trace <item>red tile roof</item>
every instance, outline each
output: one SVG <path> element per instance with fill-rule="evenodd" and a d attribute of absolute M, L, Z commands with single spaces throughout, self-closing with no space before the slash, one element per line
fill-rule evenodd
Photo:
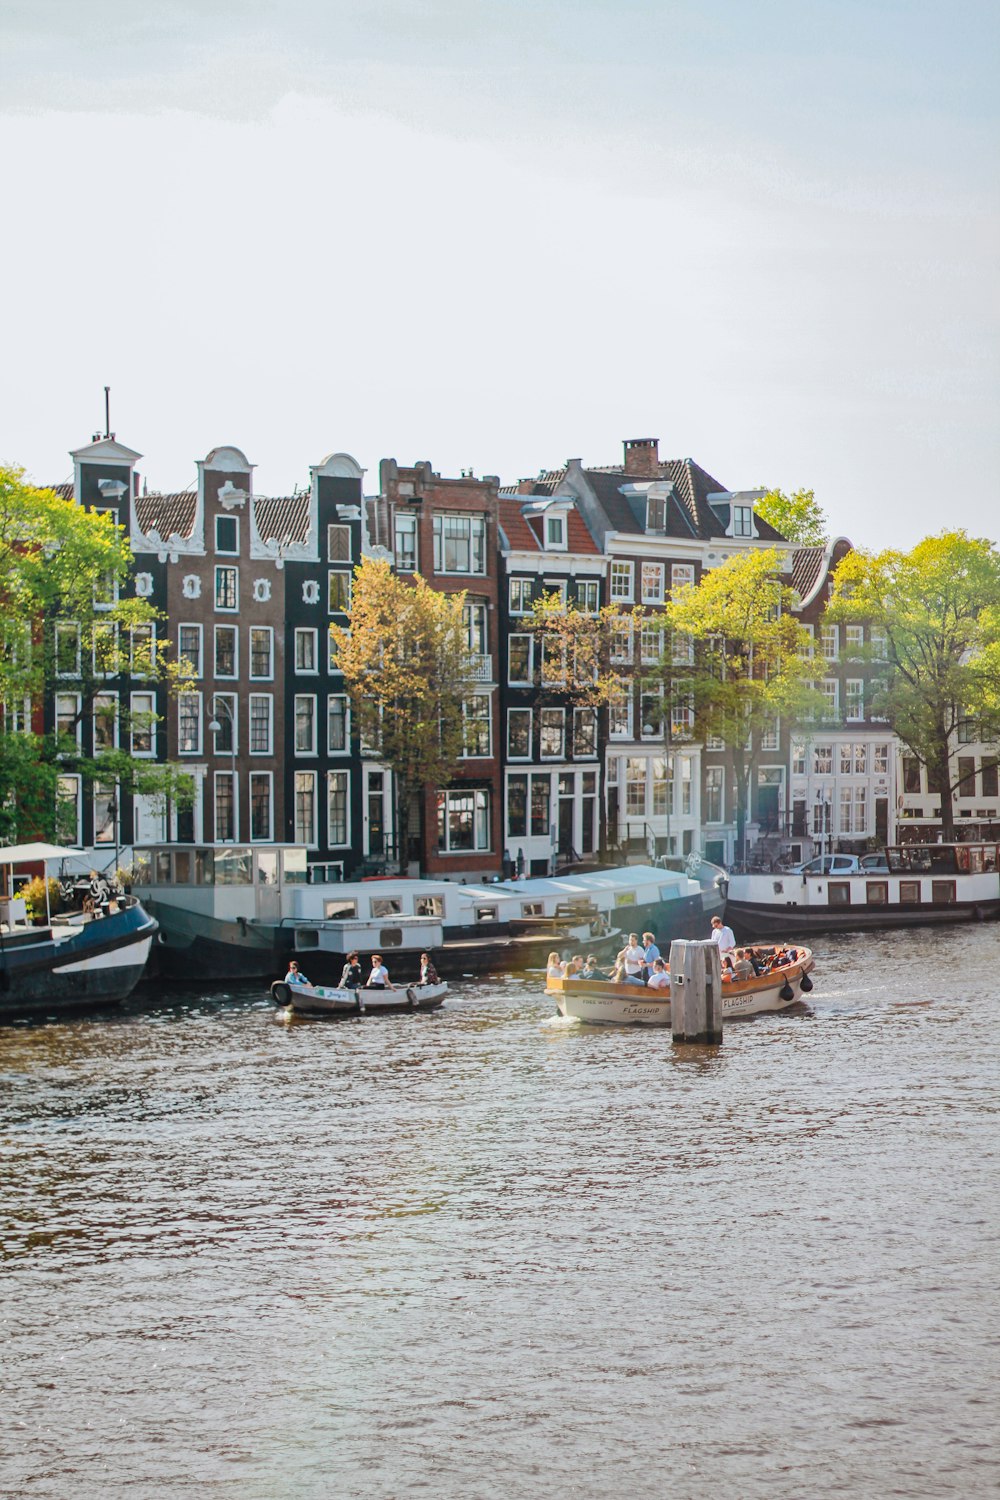
<path fill-rule="evenodd" d="M 306 493 L 288 497 L 255 497 L 253 501 L 257 530 L 262 541 L 273 539 L 281 543 L 306 543 L 309 533 L 310 507 L 310 495 Z"/>
<path fill-rule="evenodd" d="M 146 536 L 154 529 L 164 541 L 175 534 L 188 539 L 193 533 L 197 508 L 197 495 L 193 490 L 168 494 L 149 493 L 135 497 L 136 518 L 140 529 Z"/>

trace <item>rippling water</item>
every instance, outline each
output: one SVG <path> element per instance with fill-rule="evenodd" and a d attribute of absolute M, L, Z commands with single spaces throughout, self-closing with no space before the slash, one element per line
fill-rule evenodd
<path fill-rule="evenodd" d="M 12 1497 L 247 1497 L 652 1497 L 979 1496 L 997 1491 L 998 1090 L 998 928 L 819 941 L 812 1008 L 728 1025 L 721 1050 L 673 1049 L 669 1034 L 555 1022 L 535 980 L 458 985 L 441 1014 L 341 1022 L 280 1021 L 254 992 L 147 998 L 116 1015 L 0 1030 L 0 1146 L 3 1152 L 3 1423 L 0 1429 L 0 1493 Z"/>

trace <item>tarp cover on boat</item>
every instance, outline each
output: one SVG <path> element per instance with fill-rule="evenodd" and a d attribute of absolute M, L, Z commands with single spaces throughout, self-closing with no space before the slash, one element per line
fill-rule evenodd
<path fill-rule="evenodd" d="M 61 859 L 87 859 L 82 850 L 69 848 L 39 842 L 0 848 L 0 866 L 7 865 Z"/>

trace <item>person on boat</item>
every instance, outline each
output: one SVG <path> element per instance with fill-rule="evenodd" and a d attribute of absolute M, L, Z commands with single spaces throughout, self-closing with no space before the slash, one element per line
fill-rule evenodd
<path fill-rule="evenodd" d="M 588 955 L 583 969 L 579 977 L 583 979 L 592 980 L 606 980 L 609 976 L 599 968 L 596 955 Z"/>
<path fill-rule="evenodd" d="M 360 988 L 364 980 L 358 952 L 353 951 L 347 955 L 340 981 L 340 988 L 355 989 Z"/>
<path fill-rule="evenodd" d="M 371 971 L 364 987 L 371 989 L 395 989 L 395 986 L 391 983 L 388 972 L 383 963 L 380 955 L 372 955 L 371 964 Z"/>
<path fill-rule="evenodd" d="M 642 975 L 645 964 L 644 952 L 638 941 L 638 934 L 630 932 L 628 944 L 621 952 L 620 959 L 624 965 L 624 969 L 626 978 L 633 978 L 643 982 Z"/>
<path fill-rule="evenodd" d="M 555 979 L 562 979 L 564 976 L 564 965 L 559 956 L 558 952 L 553 951 L 549 954 L 547 962 L 546 975 L 548 980 Z"/>
<path fill-rule="evenodd" d="M 654 933 L 644 932 L 642 938 L 647 978 L 652 974 L 654 961 L 662 957 L 661 952 L 656 942 Z"/>
<path fill-rule="evenodd" d="M 569 979 L 577 979 L 583 977 L 584 961 L 582 955 L 573 955 L 565 967 L 564 978 Z"/>
<path fill-rule="evenodd" d="M 670 976 L 665 961 L 657 956 L 652 965 L 652 971 L 647 981 L 647 987 L 654 989 L 670 989 Z"/>
<path fill-rule="evenodd" d="M 736 960 L 733 966 L 735 975 L 738 980 L 748 980 L 754 977 L 754 971 L 744 949 L 738 949 L 736 956 Z"/>
<path fill-rule="evenodd" d="M 420 964 L 418 986 L 438 985 L 440 981 L 437 971 L 427 952 L 420 954 Z"/>
<path fill-rule="evenodd" d="M 736 946 L 735 936 L 731 928 L 724 924 L 721 917 L 717 916 L 712 918 L 710 940 L 717 944 L 721 953 L 732 952 Z"/>
<path fill-rule="evenodd" d="M 285 978 L 285 983 L 292 985 L 305 985 L 311 987 L 310 981 L 300 970 L 296 961 L 290 961 L 288 969 Z"/>

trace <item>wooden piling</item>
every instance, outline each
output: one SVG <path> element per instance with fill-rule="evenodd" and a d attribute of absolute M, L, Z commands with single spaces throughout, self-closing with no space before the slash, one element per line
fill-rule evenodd
<path fill-rule="evenodd" d="M 692 1044 L 721 1045 L 723 1036 L 721 963 L 718 945 L 711 941 L 674 940 L 670 949 L 672 1041 Z"/>

